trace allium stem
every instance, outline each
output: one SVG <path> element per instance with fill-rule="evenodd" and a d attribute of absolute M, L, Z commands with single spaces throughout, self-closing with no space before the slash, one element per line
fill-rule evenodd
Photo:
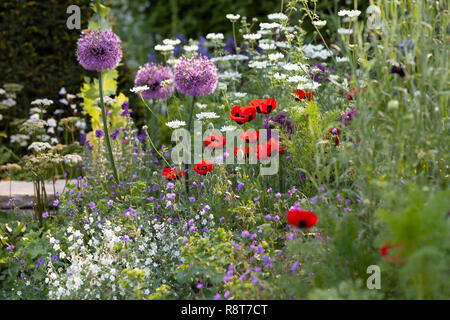
<path fill-rule="evenodd" d="M 187 163 L 185 165 L 185 171 L 186 169 L 185 176 L 185 182 L 186 196 L 189 197 L 189 163 Z M 190 134 L 191 131 L 192 121 L 194 108 L 195 100 L 195 96 L 193 96 L 192 99 L 191 107 L 189 113 L 188 130 Z M 189 162 L 192 158 L 191 156 Z"/>
<path fill-rule="evenodd" d="M 119 180 L 112 151 L 107 123 L 107 118 L 105 109 L 104 104 L 103 95 L 102 74 L 102 72 L 99 72 L 99 85 L 100 103 L 102 114 L 103 125 L 104 133 L 105 133 L 104 137 L 108 151 L 109 159 L 110 160 L 113 171 L 114 178 L 117 184 L 119 183 Z"/>

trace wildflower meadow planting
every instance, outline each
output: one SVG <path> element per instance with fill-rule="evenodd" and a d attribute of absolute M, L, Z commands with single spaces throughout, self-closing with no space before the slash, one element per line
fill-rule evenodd
<path fill-rule="evenodd" d="M 11 28 L 1 32 L 0 54 L 13 70 L 0 76 L 0 162 L 1 167 L 0 236 L 0 299 L 151 300 L 304 300 L 330 299 L 375 300 L 450 300 L 450 193 L 448 189 L 449 126 L 447 105 L 449 97 L 449 30 L 448 1 L 415 0 L 333 1 L 295 0 L 267 1 L 252 8 L 230 4 L 230 12 L 215 12 L 211 29 L 204 32 L 208 17 L 195 15 L 194 6 L 182 9 L 182 1 L 165 1 L 167 31 L 144 15 L 160 5 L 144 1 L 96 1 L 72 2 L 51 10 L 51 1 L 5 1 L 1 5 L 0 20 L 15 16 L 30 26 L 18 32 L 32 36 L 37 20 L 22 18 L 22 12 L 41 6 L 43 16 L 62 15 L 53 27 L 73 36 L 40 46 L 30 58 L 64 52 L 72 66 L 70 87 L 57 83 L 60 64 L 41 67 L 39 61 L 18 77 L 14 77 L 15 50 L 22 50 L 9 42 L 15 35 Z M 224 1 L 197 2 L 211 12 Z M 128 26 L 142 21 L 150 27 L 130 30 Z M 39 82 L 27 82 L 35 73 L 43 73 Z M 40 82 L 45 83 L 48 96 L 40 95 Z M 132 5 L 142 6 L 139 16 L 133 14 Z M 193 24 L 203 31 L 184 33 Z"/>

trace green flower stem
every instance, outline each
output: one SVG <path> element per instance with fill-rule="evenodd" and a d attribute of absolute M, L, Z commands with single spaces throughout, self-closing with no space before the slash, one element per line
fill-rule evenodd
<path fill-rule="evenodd" d="M 109 160 L 110 160 L 113 171 L 113 175 L 115 180 L 117 184 L 119 183 L 119 179 L 113 155 L 112 150 L 109 134 L 107 123 L 107 118 L 105 109 L 104 104 L 103 95 L 102 74 L 102 72 L 99 72 L 99 85 L 100 103 L 102 114 L 103 125 L 105 142 L 108 150 Z"/>
<path fill-rule="evenodd" d="M 189 165 L 187 162 L 185 165 L 185 171 L 186 169 L 185 176 L 185 182 L 186 196 L 189 197 Z M 189 133 L 191 132 L 192 122 L 194 108 L 195 100 L 195 96 L 193 96 L 190 111 L 189 117 L 188 128 Z M 191 156 L 191 158 L 190 161 L 192 158 Z"/>
<path fill-rule="evenodd" d="M 284 193 L 284 181 L 282 165 L 282 157 L 283 156 L 279 155 L 279 183 L 280 193 Z"/>

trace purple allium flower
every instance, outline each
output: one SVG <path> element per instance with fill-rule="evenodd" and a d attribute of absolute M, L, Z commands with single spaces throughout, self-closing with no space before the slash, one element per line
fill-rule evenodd
<path fill-rule="evenodd" d="M 93 31 L 87 32 L 83 31 L 77 43 L 77 58 L 79 63 L 87 70 L 94 70 L 98 72 L 113 69 L 118 65 L 122 58 L 122 50 L 120 45 L 121 41 L 119 37 L 110 30 L 102 32 L 100 31 Z"/>
<path fill-rule="evenodd" d="M 267 214 L 265 217 L 266 220 L 270 220 L 272 218 L 270 214 Z"/>
<path fill-rule="evenodd" d="M 186 57 L 182 57 L 175 70 L 175 77 L 174 79 L 177 90 L 187 96 L 201 96 L 212 93 L 216 88 L 218 80 L 217 69 L 213 63 L 208 58 L 199 56 L 188 59 Z"/>
<path fill-rule="evenodd" d="M 114 140 L 119 136 L 120 132 L 120 131 L 119 129 L 115 129 L 110 135 L 110 137 Z"/>
<path fill-rule="evenodd" d="M 357 112 L 357 110 L 355 109 L 350 109 L 339 116 L 339 122 L 343 123 L 345 127 L 350 125 L 352 121 L 354 116 L 356 116 Z"/>
<path fill-rule="evenodd" d="M 98 128 L 95 132 L 95 136 L 98 138 L 100 138 L 104 136 L 104 134 L 103 130 L 99 129 Z"/>
<path fill-rule="evenodd" d="M 330 67 L 322 66 L 323 65 L 319 63 L 319 64 L 311 66 L 309 70 L 309 74 L 312 80 L 318 82 L 322 82 L 327 80 L 330 74 L 332 74 L 332 70 Z M 310 70 L 313 69 L 316 68 L 320 70 L 320 71 L 314 73 Z"/>
<path fill-rule="evenodd" d="M 170 67 L 166 67 L 158 65 L 151 63 L 146 63 L 145 65 L 140 67 L 137 73 L 134 84 L 136 87 L 148 85 L 149 89 L 144 91 L 141 93 L 143 98 L 149 100 L 158 99 L 160 100 L 168 98 L 173 92 L 173 85 L 162 85 L 161 82 L 173 79 L 173 74 Z"/>
<path fill-rule="evenodd" d="M 276 193 L 275 196 L 276 198 L 280 198 L 281 197 L 281 193 Z"/>

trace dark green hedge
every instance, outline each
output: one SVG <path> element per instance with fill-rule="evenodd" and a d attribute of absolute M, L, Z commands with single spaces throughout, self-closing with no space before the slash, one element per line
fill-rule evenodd
<path fill-rule="evenodd" d="M 16 82 L 24 85 L 24 89 L 18 98 L 18 106 L 14 107 L 24 116 L 23 111 L 27 111 L 32 100 L 38 98 L 47 98 L 57 101 L 59 89 L 64 86 L 69 93 L 78 93 L 85 73 L 77 62 L 75 54 L 77 40 L 81 30 L 69 30 L 66 26 L 66 21 L 69 16 L 66 12 L 68 6 L 75 4 L 81 8 L 81 28 L 86 28 L 88 19 L 91 14 L 89 7 L 90 0 L 47 0 L 43 1 L 3 0 L 0 3 L 0 28 L 1 32 L 0 51 L 0 87 L 6 82 Z"/>

